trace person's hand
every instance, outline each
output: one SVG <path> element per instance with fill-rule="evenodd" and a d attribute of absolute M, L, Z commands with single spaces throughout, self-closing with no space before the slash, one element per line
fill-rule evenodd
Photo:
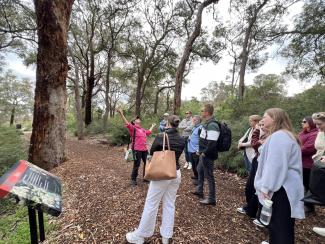
<path fill-rule="evenodd" d="M 242 144 L 243 143 L 238 143 L 238 144 L 237 148 L 240 149 L 243 147 Z"/>
<path fill-rule="evenodd" d="M 200 156 L 200 153 L 198 152 L 195 153 L 197 154 L 195 155 Z"/>
<path fill-rule="evenodd" d="M 323 157 L 325 156 L 321 157 L 320 161 L 324 163 L 325 163 L 325 157 Z"/>
<path fill-rule="evenodd" d="M 263 192 L 261 192 L 264 199 L 266 199 L 270 200 L 271 199 L 268 194 L 267 194 Z"/>
<path fill-rule="evenodd" d="M 151 126 L 152 128 L 156 126 L 156 123 L 153 123 Z"/>

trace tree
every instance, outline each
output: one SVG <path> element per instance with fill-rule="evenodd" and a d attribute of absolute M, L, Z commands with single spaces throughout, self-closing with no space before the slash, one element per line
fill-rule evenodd
<path fill-rule="evenodd" d="M 315 0 L 307 0 L 304 5 L 302 12 L 297 16 L 295 18 L 293 22 L 295 23 L 293 28 L 276 34 L 285 40 L 289 38 L 289 44 L 284 49 L 282 53 L 284 56 L 290 59 L 289 64 L 286 71 L 295 77 L 303 80 L 318 79 L 325 80 L 325 17 L 324 13 L 325 5 L 325 1 Z"/>
<path fill-rule="evenodd" d="M 10 70 L 5 73 L 4 77 L 0 77 L 0 111 L 1 117 L 10 117 L 10 127 L 14 124 L 17 115 L 28 115 L 30 112 L 32 104 L 31 98 L 32 96 L 32 90 L 30 81 L 28 79 L 18 80 L 16 76 Z"/>
<path fill-rule="evenodd" d="M 74 0 L 59 0 L 55 1 L 49 0 L 34 0 L 37 19 L 38 47 L 37 61 L 36 82 L 33 127 L 29 152 L 29 161 L 43 168 L 48 170 L 61 163 L 65 160 L 65 132 L 66 134 L 65 119 L 66 91 L 66 81 L 68 69 L 67 54 L 67 34 L 72 7 Z"/>
<path fill-rule="evenodd" d="M 219 1 L 217 0 L 205 0 L 199 5 L 198 10 L 196 16 L 195 27 L 192 33 L 186 43 L 183 54 L 180 61 L 176 72 L 175 87 L 174 102 L 173 104 L 174 114 L 179 114 L 180 110 L 181 102 L 181 93 L 182 87 L 183 77 L 185 70 L 186 65 L 190 57 L 194 42 L 200 34 L 201 32 L 202 15 L 204 8 L 205 8 L 210 5 Z"/>

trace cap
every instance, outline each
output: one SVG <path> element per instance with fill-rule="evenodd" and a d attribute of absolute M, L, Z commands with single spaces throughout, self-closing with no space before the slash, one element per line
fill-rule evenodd
<path fill-rule="evenodd" d="M 164 113 L 163 117 L 164 116 L 169 116 L 169 114 L 168 113 Z"/>

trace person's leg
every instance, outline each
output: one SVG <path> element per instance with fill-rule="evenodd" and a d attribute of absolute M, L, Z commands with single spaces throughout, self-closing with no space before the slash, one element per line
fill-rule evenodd
<path fill-rule="evenodd" d="M 141 160 L 141 152 L 137 151 L 133 151 L 133 155 L 134 159 L 133 169 L 131 175 L 131 179 L 132 181 L 136 181 L 136 179 L 138 175 L 138 170 L 140 166 Z"/>
<path fill-rule="evenodd" d="M 309 168 L 303 168 L 303 183 L 305 190 L 305 192 L 308 192 L 309 188 L 310 176 L 311 169 Z M 315 206 L 313 204 L 309 203 L 304 203 L 305 207 L 305 212 L 307 213 L 314 212 L 315 210 Z"/>
<path fill-rule="evenodd" d="M 154 232 L 157 214 L 159 208 L 159 204 L 163 196 L 168 188 L 170 181 L 166 180 L 161 180 L 163 181 L 151 181 L 149 187 L 146 199 L 144 208 L 140 222 L 138 228 L 136 232 L 138 236 L 144 237 L 148 237 L 152 236 Z"/>
<path fill-rule="evenodd" d="M 202 156 L 199 156 L 199 160 L 197 168 L 198 176 L 198 181 L 197 190 L 195 190 L 199 193 L 202 193 L 203 195 L 204 179 L 204 171 L 203 167 Z"/>
<path fill-rule="evenodd" d="M 248 174 L 250 173 L 251 167 L 251 163 L 248 158 L 245 149 L 244 152 L 244 160 L 245 168 Z"/>
<path fill-rule="evenodd" d="M 186 162 L 189 163 L 190 161 L 188 150 L 188 142 L 187 144 L 188 140 L 188 137 L 184 137 L 184 139 L 186 143 L 185 144 L 184 153 Z"/>
<path fill-rule="evenodd" d="M 214 174 L 213 169 L 214 171 L 214 161 L 205 157 L 202 157 L 202 160 L 204 172 L 204 176 L 207 178 L 209 190 L 208 199 L 211 202 L 216 202 L 215 187 L 215 183 Z"/>
<path fill-rule="evenodd" d="M 142 151 L 141 153 L 141 157 L 144 164 L 143 167 L 143 178 L 145 174 L 145 172 L 146 163 L 148 152 L 148 151 Z"/>
<path fill-rule="evenodd" d="M 294 231 L 295 219 L 291 217 L 291 211 L 290 204 L 285 190 L 282 186 L 279 191 L 275 192 L 272 198 L 273 203 L 272 208 L 272 215 L 271 220 L 269 226 L 269 244 L 294 244 Z"/>
<path fill-rule="evenodd" d="M 192 164 L 192 169 L 194 176 L 195 179 L 199 178 L 198 177 L 197 167 L 198 161 L 199 156 L 197 155 L 195 154 L 197 153 L 190 153 L 189 151 L 189 155 L 190 161 Z"/>
<path fill-rule="evenodd" d="M 175 207 L 175 203 L 177 191 L 181 182 L 181 173 L 179 169 L 177 172 L 177 178 L 173 180 L 172 180 L 164 194 L 162 200 L 162 221 L 160 229 L 161 236 L 165 238 L 171 238 L 173 234 L 174 223 Z"/>
<path fill-rule="evenodd" d="M 246 183 L 245 192 L 246 200 L 246 204 L 244 207 L 244 209 L 246 213 L 249 217 L 255 218 L 256 216 L 257 211 L 258 207 L 258 198 L 255 193 L 256 193 L 256 191 L 254 185 L 255 176 L 257 171 L 258 163 L 256 158 L 254 158 L 252 164 L 251 170 L 248 178 Z"/>

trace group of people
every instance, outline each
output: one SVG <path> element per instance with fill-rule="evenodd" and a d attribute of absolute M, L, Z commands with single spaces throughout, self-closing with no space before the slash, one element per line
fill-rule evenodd
<path fill-rule="evenodd" d="M 249 117 L 250 128 L 240 140 L 237 148 L 244 151 L 245 166 L 249 174 L 245 188 L 246 204 L 236 210 L 255 219 L 254 223 L 260 225 L 259 216 L 265 200 L 272 200 L 272 217 L 268 226 L 270 244 L 294 243 L 294 234 L 295 218 L 304 219 L 305 211 L 313 211 L 314 207 L 306 203 L 305 208 L 302 200 L 304 196 L 304 188 L 308 191 L 308 181 L 310 170 L 315 159 L 325 163 L 324 153 L 325 149 L 325 112 L 317 113 L 303 119 L 303 130 L 299 136 L 295 134 L 288 114 L 280 108 L 273 108 L 265 111 L 263 117 L 253 115 Z M 218 157 L 217 142 L 220 135 L 220 128 L 214 116 L 214 106 L 206 103 L 201 110 L 201 116 L 192 114 L 190 110 L 186 112 L 184 120 L 175 115 L 164 114 L 164 119 L 160 122 L 159 131 L 168 134 L 170 146 L 170 150 L 175 151 L 177 175 L 176 179 L 156 181 L 150 181 L 144 208 L 138 228 L 126 234 L 126 238 L 129 243 L 144 243 L 144 239 L 151 236 L 154 232 L 159 204 L 162 200 L 162 220 L 160 230 L 163 244 L 168 243 L 173 234 L 176 195 L 181 181 L 181 175 L 179 159 L 182 153 L 185 152 L 185 167 L 193 170 L 192 179 L 197 188 L 192 193 L 198 197 L 201 204 L 216 206 L 215 182 L 213 170 L 215 161 Z M 134 163 L 131 178 L 131 184 L 135 186 L 141 159 L 146 164 L 148 149 L 146 145 L 146 137 L 151 134 L 155 124 L 148 130 L 142 128 L 140 117 L 130 122 L 126 119 L 121 110 L 118 110 L 123 119 L 132 139 L 132 147 L 134 154 Z M 163 133 L 159 133 L 155 138 L 150 149 L 149 155 L 163 149 Z M 204 197 L 204 180 L 207 180 L 208 194 Z M 324 234 L 325 229 L 319 228 L 314 228 L 317 233 Z"/>
<path fill-rule="evenodd" d="M 246 184 L 245 190 L 246 202 L 244 206 L 236 209 L 238 212 L 246 215 L 255 220 L 252 222 L 261 227 L 265 227 L 259 220 L 262 208 L 265 203 L 265 199 L 272 200 L 272 215 L 271 220 L 268 226 L 269 232 L 270 243 L 294 243 L 294 231 L 295 219 L 303 219 L 306 213 L 315 211 L 314 205 L 302 202 L 305 193 L 309 191 L 310 173 L 314 163 L 319 161 L 325 164 L 325 139 L 324 135 L 325 127 L 325 112 L 316 113 L 311 116 L 307 116 L 302 119 L 302 131 L 297 135 L 294 133 L 291 122 L 286 112 L 281 109 L 274 108 L 266 111 L 262 119 L 259 115 L 253 115 L 249 117 L 249 121 L 250 127 L 238 143 L 238 149 L 243 150 L 245 167 L 249 174 Z M 313 230 L 320 235 L 325 236 L 325 228 L 314 227 Z"/>

